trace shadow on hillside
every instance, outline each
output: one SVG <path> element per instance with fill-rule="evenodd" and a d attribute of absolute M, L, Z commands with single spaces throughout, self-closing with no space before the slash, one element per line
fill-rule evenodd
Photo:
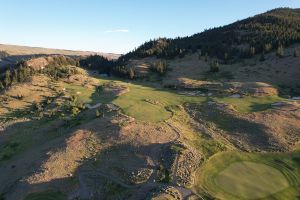
<path fill-rule="evenodd" d="M 0 135 L 0 141 L 6 137 L 5 144 L 1 144 L 0 148 L 6 148 L 5 145 L 13 140 L 19 142 L 22 150 L 14 152 L 9 159 L 0 160 L 0 181 L 0 197 L 3 196 L 3 199 L 22 199 L 30 193 L 50 190 L 59 191 L 66 193 L 71 193 L 76 196 L 84 197 L 91 197 L 91 195 L 100 195 L 106 192 L 110 193 L 107 183 L 102 179 L 108 179 L 125 191 L 136 186 L 131 186 L 121 175 L 124 174 L 130 175 L 131 172 L 143 168 L 156 169 L 155 162 L 158 162 L 161 147 L 165 144 L 153 144 L 142 146 L 131 144 L 129 140 L 125 143 L 119 144 L 116 143 L 123 140 L 120 134 L 120 126 L 111 120 L 115 116 L 118 121 L 121 118 L 114 112 L 105 114 L 105 118 L 95 118 L 95 110 L 85 110 L 77 119 L 80 123 L 76 123 L 71 126 L 64 121 L 59 119 L 55 119 L 48 121 L 44 118 L 39 120 L 24 122 L 18 122 L 7 127 Z M 79 167 L 76 169 L 75 176 L 59 179 L 55 178 L 46 182 L 34 184 L 27 183 L 24 179 L 29 176 L 43 172 L 42 166 L 44 162 L 50 158 L 49 152 L 64 151 L 68 146 L 67 140 L 72 137 L 77 130 L 82 130 L 95 133 L 96 137 L 102 143 L 112 144 L 113 146 L 106 149 L 91 157 L 80 162 Z M 85 181 L 92 182 L 91 188 L 84 187 Z M 101 167 L 97 167 L 94 160 L 100 160 Z M 79 173 L 85 178 L 79 178 Z M 81 186 L 80 190 L 78 187 L 78 182 Z M 154 159 L 154 163 L 148 162 Z M 89 180 L 83 180 L 89 177 Z M 75 190 L 77 186 L 77 191 L 72 191 Z M 68 167 L 63 165 L 61 167 Z"/>
<path fill-rule="evenodd" d="M 223 112 L 214 108 L 208 107 L 203 105 L 198 111 L 197 116 L 201 119 L 212 122 L 217 125 L 217 127 L 225 131 L 224 136 L 228 138 L 236 145 L 243 150 L 260 151 L 268 151 L 272 150 L 279 151 L 286 148 L 279 144 L 281 143 L 275 139 L 268 131 L 269 128 L 263 124 L 257 123 L 251 120 L 248 115 L 242 116 L 227 112 L 227 111 Z"/>
<path fill-rule="evenodd" d="M 67 122 L 59 119 L 53 119 L 49 120 L 45 118 L 27 122 L 18 122 L 7 127 L 0 135 L 0 141 L 12 142 L 9 139 L 16 137 L 22 149 L 13 153 L 9 159 L 0 161 L 0 198 L 2 193 L 5 199 L 20 199 L 33 192 L 45 191 L 50 189 L 57 190 L 67 193 L 72 193 L 83 198 L 88 198 L 92 195 L 101 195 L 108 188 L 100 188 L 107 183 L 102 183 L 103 179 L 109 179 L 126 189 L 135 188 L 123 177 L 141 168 L 155 169 L 160 158 L 160 150 L 165 144 L 157 144 L 143 145 L 127 143 L 117 143 L 124 139 L 120 134 L 121 126 L 111 120 L 117 112 L 105 114 L 104 118 L 96 118 L 95 108 L 94 110 L 86 110 L 73 119 Z M 93 156 L 80 162 L 79 166 L 73 176 L 60 179 L 53 179 L 43 183 L 30 184 L 21 179 L 40 172 L 43 163 L 48 160 L 50 156 L 47 152 L 53 152 L 62 151 L 68 147 L 67 140 L 73 136 L 76 130 L 92 131 L 101 142 L 113 145 Z M 221 115 L 212 110 L 206 118 L 206 119 L 215 123 L 222 129 L 232 133 L 231 137 L 234 142 L 240 140 L 247 145 L 252 145 L 258 149 L 268 150 L 272 148 L 264 125 L 255 123 L 229 114 Z M 158 91 L 167 91 L 176 93 L 176 90 L 169 90 L 158 86 L 154 83 L 149 83 L 141 81 L 134 81 L 134 84 L 142 86 L 151 87 Z M 91 97 L 93 101 L 99 100 L 99 96 L 96 91 Z M 81 187 L 76 193 L 70 185 L 78 186 L 78 181 Z M 128 82 L 128 80 L 117 79 L 113 78 L 104 78 L 108 81 L 120 80 Z M 7 150 L 6 143 L 2 143 L 0 148 Z M 85 185 L 92 183 L 92 191 Z M 106 101 L 111 101 L 117 97 L 109 97 Z M 95 163 L 96 159 L 100 163 L 100 167 Z M 116 121 L 123 117 L 117 116 Z M 13 113 L 13 116 L 20 115 L 17 113 Z M 108 172 L 113 172 L 113 174 L 107 173 Z"/>

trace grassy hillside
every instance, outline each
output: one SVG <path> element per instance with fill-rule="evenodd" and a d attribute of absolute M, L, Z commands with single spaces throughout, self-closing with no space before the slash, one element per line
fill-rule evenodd
<path fill-rule="evenodd" d="M 299 9 L 277 9 L 223 27 L 212 29 L 190 37 L 173 39 L 162 39 L 146 43 L 136 50 L 115 61 L 99 56 L 76 57 L 61 55 L 48 55 L 26 60 L 6 71 L 1 78 L 0 109 L 0 200 L 69 199 L 126 199 L 130 200 L 153 199 L 183 200 L 190 199 L 254 200 L 259 199 L 299 199 L 300 177 L 299 149 L 300 141 L 300 100 L 293 99 L 300 91 L 299 78 L 300 74 L 298 49 Z M 44 50 L 21 48 L 25 55 Z M 1 59 L 5 61 L 10 55 L 5 52 L 0 52 Z M 68 54 L 72 52 L 59 51 Z"/>

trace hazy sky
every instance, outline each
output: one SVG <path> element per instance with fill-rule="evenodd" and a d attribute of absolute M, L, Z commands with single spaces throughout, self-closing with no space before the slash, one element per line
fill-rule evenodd
<path fill-rule="evenodd" d="M 88 50 L 105 52 L 124 53 L 138 46 L 142 43 L 152 38 L 185 36 L 200 32 L 205 29 L 226 24 L 278 7 L 285 7 L 300 8 L 300 0 L 0 0 L 0 43 L 68 49 Z"/>

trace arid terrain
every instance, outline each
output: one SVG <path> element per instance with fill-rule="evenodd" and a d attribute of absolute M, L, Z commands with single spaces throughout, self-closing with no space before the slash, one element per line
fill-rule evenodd
<path fill-rule="evenodd" d="M 204 54 L 198 49 L 170 58 L 163 58 L 154 55 L 146 56 L 133 56 L 129 53 L 117 61 L 118 55 L 102 54 L 109 59 L 101 57 L 89 57 L 90 52 L 78 52 L 38 49 L 0 45 L 0 50 L 4 51 L 10 56 L 42 55 L 26 58 L 24 62 L 3 73 L 3 87 L 0 94 L 0 200 L 59 200 L 76 199 L 115 200 L 119 199 L 184 200 L 208 200 L 212 199 L 229 200 L 268 200 L 295 200 L 300 198 L 300 56 L 295 53 L 300 50 L 298 41 L 284 48 L 284 55 L 274 49 L 245 58 L 220 61 L 217 56 Z M 113 66 L 109 72 L 105 65 Z M 82 56 L 79 60 L 72 56 Z"/>

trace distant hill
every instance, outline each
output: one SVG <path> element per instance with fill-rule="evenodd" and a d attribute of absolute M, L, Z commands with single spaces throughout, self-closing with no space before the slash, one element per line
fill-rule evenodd
<path fill-rule="evenodd" d="M 84 56 L 93 55 L 98 54 L 96 55 L 101 55 L 110 59 L 116 59 L 121 55 L 110 53 L 104 53 L 88 51 L 78 51 L 59 49 L 54 49 L 38 47 L 34 47 L 22 46 L 14 45 L 0 44 L 0 51 L 3 51 L 7 53 L 12 56 L 29 55 L 55 55 L 77 56 Z"/>
<path fill-rule="evenodd" d="M 111 53 L 104 53 L 88 51 L 74 51 L 72 50 L 54 49 L 38 47 L 32 47 L 22 46 L 12 45 L 0 44 L 0 72 L 2 72 L 7 68 L 15 64 L 20 61 L 27 60 L 35 57 L 53 55 L 61 55 L 74 57 L 83 56 L 96 55 L 100 55 L 108 59 L 109 60 L 113 60 L 118 59 L 120 55 Z"/>
<path fill-rule="evenodd" d="M 200 33 L 187 37 L 172 39 L 162 38 L 147 42 L 142 45 L 135 50 L 121 57 L 124 61 L 134 57 L 141 57 L 156 56 L 162 58 L 171 58 L 184 56 L 186 53 L 199 51 L 203 55 L 214 57 L 225 60 L 230 60 L 240 58 L 245 58 L 253 56 L 255 54 L 265 53 L 276 49 L 281 46 L 288 46 L 295 43 L 300 42 L 300 9 L 278 8 L 265 13 L 261 14 L 221 27 L 210 29 Z"/>

